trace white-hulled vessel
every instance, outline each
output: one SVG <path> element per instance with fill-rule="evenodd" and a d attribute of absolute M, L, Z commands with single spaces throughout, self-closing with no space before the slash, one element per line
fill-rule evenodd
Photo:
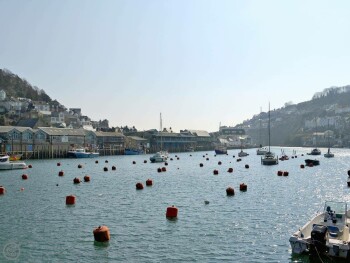
<path fill-rule="evenodd" d="M 296 254 L 309 253 L 321 254 L 334 257 L 350 259 L 350 235 L 349 231 L 350 219 L 350 213 L 345 202 L 340 202 L 326 201 L 323 212 L 318 214 L 314 217 L 290 237 L 289 241 L 292 249 L 292 252 Z"/>
<path fill-rule="evenodd" d="M 4 170 L 21 169 L 26 169 L 27 167 L 26 163 L 22 162 L 10 162 L 10 156 L 8 155 L 3 155 L 5 156 L 0 156 L 0 170 Z"/>
<path fill-rule="evenodd" d="M 268 152 L 268 148 L 266 147 L 261 147 L 259 148 L 258 148 L 256 152 L 258 156 L 259 155 L 264 155 Z"/>
<path fill-rule="evenodd" d="M 165 162 L 167 159 L 167 153 L 162 151 L 155 153 L 151 158 L 150 156 L 150 160 L 152 163 L 161 162 Z"/>
<path fill-rule="evenodd" d="M 276 157 L 274 153 L 270 151 L 270 103 L 269 106 L 269 110 L 268 115 L 269 119 L 268 126 L 268 141 L 269 145 L 268 146 L 268 150 L 265 154 L 264 157 L 261 158 L 261 164 L 266 165 L 274 165 L 278 164 L 278 157 Z"/>

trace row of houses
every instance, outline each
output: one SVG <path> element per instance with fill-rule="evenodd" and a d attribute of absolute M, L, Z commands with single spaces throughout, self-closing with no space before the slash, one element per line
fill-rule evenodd
<path fill-rule="evenodd" d="M 167 132 L 159 132 L 155 130 L 144 131 L 126 135 L 118 132 L 106 132 L 81 129 L 42 127 L 35 129 L 29 127 L 13 126 L 0 126 L 0 151 L 3 153 L 9 153 L 13 154 L 20 153 L 32 158 L 59 158 L 66 157 L 68 151 L 73 148 L 84 147 L 91 150 L 95 150 L 99 151 L 100 155 L 110 155 L 123 154 L 125 148 L 142 149 L 146 152 L 154 152 L 165 149 L 171 152 L 175 152 L 195 150 L 208 150 L 213 149 L 214 138 L 207 131 L 184 130 L 179 133 Z"/>

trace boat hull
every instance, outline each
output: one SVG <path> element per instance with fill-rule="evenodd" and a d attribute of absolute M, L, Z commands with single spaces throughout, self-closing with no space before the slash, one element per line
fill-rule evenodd
<path fill-rule="evenodd" d="M 20 169 L 24 169 L 28 168 L 26 164 L 24 163 L 4 163 L 0 165 L 0 170 L 9 170 Z"/>
<path fill-rule="evenodd" d="M 309 164 L 315 165 L 319 165 L 320 163 L 320 161 L 319 160 L 307 159 L 305 161 L 306 165 L 311 165 Z"/>
<path fill-rule="evenodd" d="M 83 152 L 68 152 L 67 155 L 68 158 L 94 158 L 99 156 L 99 153 L 95 153 Z"/>
<path fill-rule="evenodd" d="M 215 149 L 215 154 L 227 154 L 227 150 L 225 150 Z"/>

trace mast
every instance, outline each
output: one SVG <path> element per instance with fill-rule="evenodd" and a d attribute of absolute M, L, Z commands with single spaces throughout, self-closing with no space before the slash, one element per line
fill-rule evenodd
<path fill-rule="evenodd" d="M 261 121 L 261 117 L 260 115 L 259 122 L 259 137 L 260 149 L 262 147 L 261 132 L 262 125 Z M 260 114 L 261 116 L 262 109 L 260 106 Z"/>
<path fill-rule="evenodd" d="M 268 123 L 268 137 L 269 149 L 269 153 L 270 151 L 270 102 L 269 104 L 269 109 L 268 116 L 269 120 Z"/>
<path fill-rule="evenodd" d="M 162 151 L 162 115 L 160 112 L 160 136 L 161 142 L 160 147 L 160 151 Z"/>
<path fill-rule="evenodd" d="M 315 119 L 315 127 L 316 131 L 315 136 L 315 145 L 316 147 L 315 148 L 317 149 L 317 116 Z"/>

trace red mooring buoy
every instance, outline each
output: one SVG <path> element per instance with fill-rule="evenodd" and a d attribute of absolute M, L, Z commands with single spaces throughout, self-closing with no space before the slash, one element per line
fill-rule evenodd
<path fill-rule="evenodd" d="M 76 197 L 73 195 L 68 195 L 70 196 L 66 196 L 66 205 L 74 205 L 75 203 Z"/>
<path fill-rule="evenodd" d="M 142 190 L 144 187 L 142 183 L 138 182 L 137 184 L 136 182 L 136 189 L 138 190 Z"/>
<path fill-rule="evenodd" d="M 78 164 L 78 168 L 82 168 L 82 165 L 80 164 Z"/>
<path fill-rule="evenodd" d="M 59 162 L 58 161 L 57 166 L 61 166 L 61 163 Z"/>
<path fill-rule="evenodd" d="M 283 171 L 279 170 L 277 173 L 278 176 L 282 176 L 283 175 Z"/>
<path fill-rule="evenodd" d="M 90 176 L 89 175 L 85 175 L 84 178 L 85 183 L 86 182 L 90 182 Z"/>
<path fill-rule="evenodd" d="M 98 164 L 98 160 L 95 160 L 95 163 Z"/>
<path fill-rule="evenodd" d="M 218 175 L 219 173 L 219 171 L 218 170 L 214 170 L 213 173 L 214 175 Z"/>
<path fill-rule="evenodd" d="M 350 170 L 347 171 L 348 176 L 350 176 Z"/>
<path fill-rule="evenodd" d="M 223 163 L 220 161 L 219 160 L 218 165 L 221 165 Z"/>
<path fill-rule="evenodd" d="M 28 179 L 28 175 L 27 174 L 23 174 L 22 177 L 23 180 L 27 180 Z"/>
<path fill-rule="evenodd" d="M 178 208 L 173 205 L 174 206 L 168 207 L 167 208 L 166 213 L 166 217 L 169 218 L 176 218 L 178 214 Z"/>
<path fill-rule="evenodd" d="M 30 164 L 29 163 L 28 168 L 32 168 L 32 165 Z"/>
<path fill-rule="evenodd" d="M 241 183 L 240 186 L 240 191 L 247 191 L 247 185 L 245 183 Z"/>
<path fill-rule="evenodd" d="M 133 161 L 132 164 L 136 164 L 136 161 Z"/>
<path fill-rule="evenodd" d="M 245 168 L 248 169 L 249 167 L 249 165 L 247 164 L 245 164 Z"/>
<path fill-rule="evenodd" d="M 106 242 L 110 240 L 110 235 L 109 228 L 106 226 L 99 226 L 93 230 L 94 238 L 96 242 Z"/>
<path fill-rule="evenodd" d="M 78 178 L 76 176 L 73 180 L 74 185 L 75 184 L 78 184 L 82 181 Z"/>
<path fill-rule="evenodd" d="M 1 186 L 0 187 L 0 195 L 1 195 L 5 194 L 6 190 L 5 187 Z"/>
<path fill-rule="evenodd" d="M 304 166 L 306 165 L 302 164 L 301 163 L 300 168 L 304 169 L 306 167 Z"/>
<path fill-rule="evenodd" d="M 199 166 L 202 167 L 203 167 L 203 163 L 200 163 Z"/>
<path fill-rule="evenodd" d="M 162 167 L 162 172 L 166 172 L 166 167 Z"/>
<path fill-rule="evenodd" d="M 228 187 L 226 190 L 227 195 L 230 196 L 234 195 L 235 193 L 234 194 L 234 189 L 232 187 Z"/>
<path fill-rule="evenodd" d="M 162 172 L 162 170 L 163 169 L 159 168 L 157 169 L 158 173 Z"/>
<path fill-rule="evenodd" d="M 230 173 L 234 172 L 233 171 L 233 168 L 229 168 L 228 171 Z"/>
<path fill-rule="evenodd" d="M 107 169 L 109 168 L 105 167 L 103 169 L 105 172 L 109 170 Z"/>
<path fill-rule="evenodd" d="M 151 179 L 147 179 L 146 182 L 146 186 L 152 186 L 153 185 L 153 181 Z"/>
<path fill-rule="evenodd" d="M 64 171 L 60 170 L 62 171 L 59 171 L 58 175 L 60 176 L 64 176 Z"/>
<path fill-rule="evenodd" d="M 283 176 L 288 176 L 289 174 L 289 172 L 288 171 L 284 171 L 283 174 Z"/>

